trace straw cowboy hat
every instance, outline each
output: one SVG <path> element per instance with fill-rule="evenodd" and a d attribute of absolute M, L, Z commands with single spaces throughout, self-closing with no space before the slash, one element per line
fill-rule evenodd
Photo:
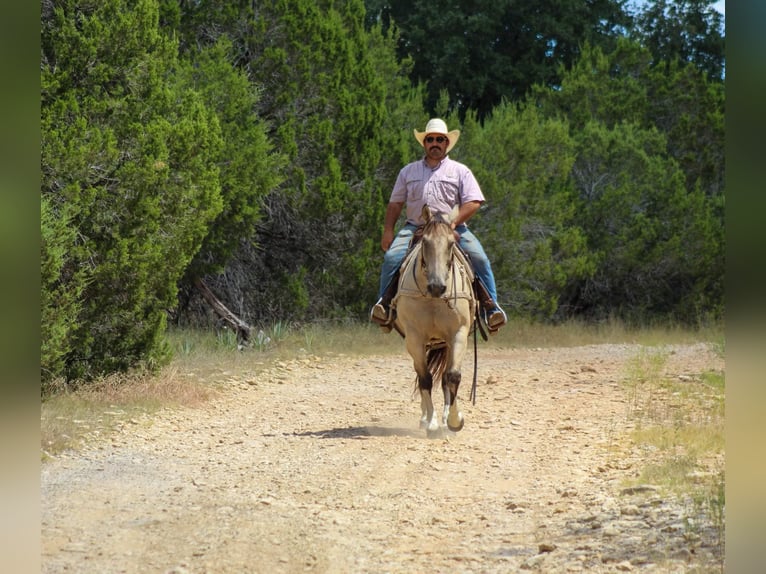
<path fill-rule="evenodd" d="M 424 148 L 425 146 L 424 140 L 427 135 L 435 134 L 447 136 L 449 143 L 445 153 L 448 153 L 458 141 L 460 134 L 460 130 L 455 130 L 449 131 L 445 122 L 442 119 L 434 118 L 429 120 L 423 132 L 419 132 L 415 128 L 414 133 L 415 138 Z"/>

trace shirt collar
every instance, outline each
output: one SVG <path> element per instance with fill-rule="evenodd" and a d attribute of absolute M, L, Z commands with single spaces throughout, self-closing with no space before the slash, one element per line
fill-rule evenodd
<path fill-rule="evenodd" d="M 427 163 L 425 155 L 423 158 L 422 162 L 425 168 L 434 171 L 438 170 L 449 158 L 449 157 L 450 156 L 446 155 L 445 156 L 435 167 L 432 167 Z"/>

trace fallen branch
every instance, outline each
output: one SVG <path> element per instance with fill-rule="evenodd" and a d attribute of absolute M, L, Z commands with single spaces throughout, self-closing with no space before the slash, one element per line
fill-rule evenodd
<path fill-rule="evenodd" d="M 193 282 L 201 293 L 204 299 L 208 302 L 219 317 L 232 327 L 232 329 L 236 332 L 238 340 L 243 343 L 248 343 L 252 329 L 253 328 L 228 309 L 212 292 L 202 279 L 198 278 Z"/>

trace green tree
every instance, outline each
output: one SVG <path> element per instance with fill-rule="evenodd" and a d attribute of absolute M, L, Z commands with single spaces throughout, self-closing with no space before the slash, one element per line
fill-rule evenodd
<path fill-rule="evenodd" d="M 725 101 L 724 84 L 720 81 L 712 81 L 694 65 L 676 61 L 667 66 L 655 67 L 647 71 L 645 78 L 648 124 L 656 127 L 666 135 L 668 152 L 678 163 L 685 175 L 685 182 L 688 190 L 693 190 L 698 186 L 716 204 L 725 192 Z M 723 209 L 718 212 L 723 226 Z"/>
<path fill-rule="evenodd" d="M 650 51 L 633 41 L 623 38 L 611 53 L 585 45 L 581 59 L 563 75 L 559 90 L 540 86 L 534 89 L 534 102 L 545 116 L 568 118 L 572 135 L 578 143 L 577 158 L 572 173 L 581 201 L 578 216 L 588 236 L 589 248 L 600 263 L 597 273 L 574 290 L 580 291 L 572 300 L 572 308 L 599 316 L 614 313 L 674 315 L 692 322 L 702 315 L 704 306 L 715 315 L 723 306 L 722 288 L 724 243 L 723 228 L 723 92 L 692 64 L 654 65 Z M 693 247 L 684 259 L 678 254 L 683 242 Z"/>
<path fill-rule="evenodd" d="M 201 96 L 208 108 L 215 112 L 221 131 L 223 143 L 217 160 L 223 209 L 210 225 L 200 250 L 187 270 L 187 277 L 194 278 L 221 272 L 242 243 L 254 239 L 257 224 L 261 221 L 261 206 L 264 197 L 282 182 L 281 172 L 284 162 L 282 156 L 275 152 L 267 134 L 267 127 L 256 114 L 259 94 L 242 71 L 232 64 L 232 43 L 225 37 L 221 37 L 216 43 L 186 54 L 179 64 L 178 76 Z"/>
<path fill-rule="evenodd" d="M 717 226 L 704 195 L 697 190 L 690 193 L 685 188 L 683 174 L 675 162 L 664 153 L 664 136 L 655 130 L 645 130 L 627 123 L 608 128 L 598 122 L 591 122 L 577 135 L 578 151 L 573 173 L 581 204 L 578 216 L 588 237 L 588 245 L 596 261 L 596 271 L 580 284 L 569 305 L 586 316 L 596 318 L 616 315 L 631 321 L 642 322 L 652 317 L 664 317 L 694 323 L 704 315 L 715 315 L 720 309 L 719 275 L 715 263 L 719 237 L 716 231 Z"/>
<path fill-rule="evenodd" d="M 440 3 L 435 10 L 433 3 L 420 0 L 366 0 L 368 23 L 381 22 L 385 28 L 395 25 L 401 34 L 397 52 L 401 58 L 412 57 L 414 64 L 411 76 L 413 83 L 424 82 L 428 87 L 426 107 L 432 114 L 442 89 L 450 94 L 450 107 L 459 111 L 462 119 L 468 110 L 475 110 L 482 121 L 502 99 L 521 101 L 534 84 L 553 86 L 558 84 L 560 65 L 569 66 L 578 58 L 581 44 L 587 42 L 610 49 L 621 28 L 631 23 L 624 9 L 625 0 L 597 0 L 586 2 L 575 0 L 545 0 L 541 2 L 530 2 L 523 0 L 450 0 Z"/>
<path fill-rule="evenodd" d="M 378 172 L 384 139 L 380 128 L 386 117 L 386 89 L 375 65 L 382 55 L 370 56 L 370 45 L 386 43 L 384 38 L 374 40 L 364 28 L 364 7 L 361 1 L 343 3 L 292 0 L 256 3 L 214 1 L 182 6 L 181 26 L 184 44 L 210 42 L 226 34 L 231 40 L 235 62 L 246 73 L 259 94 L 258 114 L 269 126 L 268 137 L 287 159 L 281 184 L 263 198 L 263 219 L 258 223 L 255 241 L 242 244 L 236 258 L 221 276 L 209 279 L 219 295 L 255 320 L 299 320 L 319 316 L 333 316 L 361 310 L 360 292 L 367 286 L 371 297 L 377 238 L 383 207 L 383 175 Z M 296 289 L 296 276 L 304 288 Z"/>
<path fill-rule="evenodd" d="M 468 114 L 459 144 L 451 154 L 471 167 L 488 201 L 470 225 L 480 238 L 492 261 L 501 303 L 512 313 L 547 319 L 561 313 L 559 307 L 566 286 L 587 275 L 591 270 L 583 232 L 577 224 L 570 172 L 575 158 L 575 149 L 565 121 L 543 118 L 533 106 L 520 106 L 506 102 L 497 107 L 482 127 L 472 114 Z"/>
<path fill-rule="evenodd" d="M 565 118 L 573 132 L 580 130 L 589 122 L 596 121 L 610 127 L 626 121 L 637 123 L 641 125 L 653 125 L 649 117 L 646 78 L 651 61 L 651 54 L 638 44 L 623 38 L 617 41 L 614 50 L 607 52 L 588 43 L 583 46 L 581 56 L 567 70 L 562 70 L 560 84 L 556 90 L 541 84 L 533 86 L 530 97 L 546 116 Z"/>
<path fill-rule="evenodd" d="M 654 66 L 649 50 L 631 40 L 621 39 L 613 52 L 606 54 L 597 48 L 585 45 L 581 59 L 568 71 L 563 74 L 561 86 L 556 91 L 537 85 L 534 90 L 534 100 L 548 116 L 567 117 L 573 130 L 580 130 L 588 121 L 598 121 L 609 127 L 627 121 L 649 129 L 657 129 L 665 135 L 667 153 L 675 159 L 685 174 L 686 189 L 692 192 L 698 185 L 716 204 L 724 192 L 725 165 L 724 158 L 724 116 L 725 100 L 722 82 L 709 80 L 695 65 L 674 62 L 664 66 Z"/>
<path fill-rule="evenodd" d="M 69 248 L 76 243 L 76 229 L 72 226 L 67 213 L 55 213 L 47 196 L 43 196 L 41 202 L 41 353 L 40 361 L 41 381 L 44 386 L 63 372 L 66 358 L 72 350 L 70 334 L 77 329 L 79 322 L 79 314 L 82 304 L 82 294 L 84 287 L 84 274 L 69 262 Z"/>
<path fill-rule="evenodd" d="M 707 75 L 711 81 L 722 81 L 725 71 L 725 42 L 723 16 L 713 7 L 715 0 L 652 0 L 642 5 L 635 18 L 635 24 L 631 35 L 649 49 L 653 56 L 655 64 L 664 66 L 669 64 L 690 63 Z"/>
<path fill-rule="evenodd" d="M 71 278 L 83 278 L 84 284 L 77 321 L 69 332 L 62 372 L 50 373 L 78 379 L 162 360 L 166 352 L 162 342 L 167 310 L 176 304 L 177 283 L 207 233 L 207 226 L 222 210 L 217 160 L 222 146 L 220 126 L 214 114 L 206 108 L 200 97 L 173 74 L 178 67 L 176 43 L 159 31 L 158 8 L 155 0 L 89 2 L 72 0 L 43 4 L 41 46 L 42 197 L 55 217 L 64 217 L 76 233 L 67 237 L 66 258 L 59 271 L 61 288 L 75 294 L 82 283 Z"/>

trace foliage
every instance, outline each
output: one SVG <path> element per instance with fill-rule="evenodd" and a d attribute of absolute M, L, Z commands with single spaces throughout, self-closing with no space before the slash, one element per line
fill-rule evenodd
<path fill-rule="evenodd" d="M 667 152 L 674 157 L 686 174 L 687 189 L 693 189 L 698 183 L 709 196 L 721 195 L 724 184 L 724 95 L 722 83 L 709 80 L 696 66 L 675 61 L 663 66 L 652 66 L 652 55 L 645 47 L 627 39 L 620 39 L 613 51 L 608 53 L 596 47 L 586 45 L 579 60 L 563 74 L 560 89 L 552 90 L 545 86 L 534 86 L 533 93 L 535 101 L 550 114 L 566 117 L 574 129 L 579 129 L 588 121 L 597 120 L 610 127 L 620 122 L 628 121 L 646 128 L 656 128 L 667 136 Z"/>
<path fill-rule="evenodd" d="M 668 152 L 678 163 L 685 175 L 686 188 L 691 190 L 698 186 L 715 204 L 723 196 L 725 184 L 725 140 L 724 117 L 725 107 L 724 86 L 722 82 L 708 80 L 706 76 L 694 66 L 676 62 L 660 68 L 656 67 L 649 71 L 646 79 L 648 120 L 667 136 Z M 723 224 L 723 212 L 719 210 L 718 216 Z"/>
<path fill-rule="evenodd" d="M 588 249 L 597 262 L 598 270 L 582 284 L 570 285 L 568 307 L 574 312 L 602 318 L 612 314 L 639 321 L 655 315 L 693 323 L 721 313 L 723 302 L 724 229 L 723 224 L 723 92 L 692 66 L 652 67 L 650 52 L 629 40 L 621 40 L 610 55 L 587 45 L 579 62 L 564 74 L 558 91 L 536 86 L 533 99 L 546 116 L 567 118 L 577 146 L 577 158 L 571 174 L 580 199 L 577 218 L 588 238 Z"/>
<path fill-rule="evenodd" d="M 450 109 L 458 110 L 462 120 L 469 109 L 475 111 L 481 121 L 503 100 L 521 101 L 535 83 L 553 87 L 558 84 L 560 65 L 569 66 L 577 59 L 581 45 L 587 42 L 609 49 L 613 44 L 616 28 L 631 23 L 624 7 L 625 0 L 597 0 L 582 2 L 574 0 L 534 2 L 519 0 L 481 0 L 468 3 L 457 0 L 441 2 L 436 11 L 432 2 L 420 0 L 367 0 L 368 22 L 381 22 L 385 28 L 397 26 L 400 36 L 398 54 L 400 58 L 411 57 L 414 62 L 411 78 L 413 83 L 428 82 L 426 109 L 433 114 L 441 91 L 446 90 L 450 97 Z"/>
<path fill-rule="evenodd" d="M 211 225 L 200 249 L 186 273 L 187 277 L 193 278 L 222 271 L 242 242 L 251 240 L 255 234 L 256 225 L 261 219 L 261 203 L 264 197 L 280 183 L 283 158 L 273 152 L 273 146 L 267 136 L 266 127 L 256 113 L 259 95 L 242 71 L 234 67 L 231 62 L 233 49 L 227 38 L 222 37 L 214 44 L 189 54 L 179 63 L 178 76 L 201 96 L 207 107 L 215 113 L 221 128 L 222 144 L 217 162 L 223 208 Z"/>
<path fill-rule="evenodd" d="M 390 139 L 380 129 L 387 116 L 384 80 L 375 65 L 385 57 L 369 49 L 386 50 L 386 39 L 363 28 L 364 9 L 360 1 L 337 6 L 331 2 L 293 0 L 286 2 L 262 2 L 257 5 L 210 2 L 182 9 L 182 29 L 194 31 L 197 39 L 226 34 L 231 38 L 237 65 L 246 71 L 261 95 L 257 108 L 261 118 L 270 125 L 269 138 L 288 160 L 281 183 L 263 198 L 265 216 L 258 224 L 254 243 L 244 244 L 223 275 L 210 281 L 226 301 L 255 320 L 304 319 L 318 315 L 345 314 L 348 308 L 361 310 L 360 285 L 372 286 L 372 277 L 377 274 L 376 239 L 385 204 L 382 198 L 381 149 Z M 400 73 L 392 58 L 385 64 L 394 75 Z"/>
<path fill-rule="evenodd" d="M 69 334 L 78 327 L 82 293 L 84 286 L 84 274 L 69 264 L 70 255 L 69 248 L 75 242 L 76 230 L 72 227 L 68 213 L 54 213 L 48 198 L 43 196 L 41 203 L 41 354 L 40 361 L 42 382 L 47 382 L 56 374 L 62 372 L 66 356 L 73 351 Z M 65 268 L 71 276 L 65 274 Z"/>
<path fill-rule="evenodd" d="M 704 308 L 710 309 L 709 258 L 715 250 L 714 222 L 700 191 L 686 192 L 683 183 L 683 174 L 663 152 L 665 145 L 663 136 L 657 132 L 644 130 L 630 124 L 620 124 L 611 129 L 595 122 L 587 124 L 578 138 L 578 157 L 573 170 L 581 202 L 580 215 L 582 224 L 587 233 L 589 249 L 596 258 L 596 272 L 580 285 L 569 304 L 579 312 L 599 319 L 614 314 L 633 320 L 662 315 L 694 323 Z"/>
<path fill-rule="evenodd" d="M 172 75 L 177 64 L 175 43 L 159 31 L 157 6 L 154 0 L 89 2 L 70 0 L 53 7 L 44 5 L 41 61 L 42 193 L 54 214 L 62 214 L 77 232 L 68 236 L 67 259 L 60 270 L 61 288 L 75 294 L 84 280 L 77 319 L 68 333 L 66 344 L 52 354 L 65 355 L 63 374 L 70 378 L 123 370 L 136 363 L 163 360 L 162 338 L 167 310 L 175 304 L 177 282 L 201 244 L 209 222 L 221 212 L 219 173 L 215 161 L 222 146 L 220 125 L 198 95 Z"/>
<path fill-rule="evenodd" d="M 574 142 L 569 135 L 566 122 L 542 117 L 534 107 L 504 103 L 496 108 L 492 116 L 481 126 L 471 115 L 466 119 L 459 146 L 459 157 L 471 165 L 487 199 L 487 205 L 471 225 L 482 241 L 493 262 L 493 270 L 499 287 L 498 297 L 514 314 L 549 318 L 559 312 L 560 296 L 565 286 L 588 273 L 592 264 L 587 253 L 583 231 L 575 220 L 575 205 L 570 175 L 575 156 Z"/>
<path fill-rule="evenodd" d="M 422 1 L 207 0 L 196 2 L 173 0 L 43 0 L 41 7 L 41 374 L 43 382 L 91 377 L 164 361 L 166 314 L 195 325 L 210 323 L 212 313 L 195 293 L 194 281 L 202 277 L 230 309 L 248 322 L 279 324 L 364 318 L 376 294 L 382 256 L 379 246 L 384 210 L 398 169 L 422 153 L 411 133 L 436 115 L 463 133 L 451 156 L 472 168 L 488 200 L 471 223 L 493 262 L 501 302 L 511 314 L 530 319 L 702 323 L 723 313 L 725 173 L 724 157 L 725 69 L 722 21 L 709 0 L 653 1 L 630 13 L 624 0 L 442 3 L 437 11 Z"/>
<path fill-rule="evenodd" d="M 725 76 L 725 40 L 723 32 L 723 16 L 714 9 L 715 0 L 649 0 L 638 12 L 635 18 L 633 36 L 649 49 L 653 56 L 655 65 L 661 66 L 691 63 L 711 80 L 719 81 Z"/>

